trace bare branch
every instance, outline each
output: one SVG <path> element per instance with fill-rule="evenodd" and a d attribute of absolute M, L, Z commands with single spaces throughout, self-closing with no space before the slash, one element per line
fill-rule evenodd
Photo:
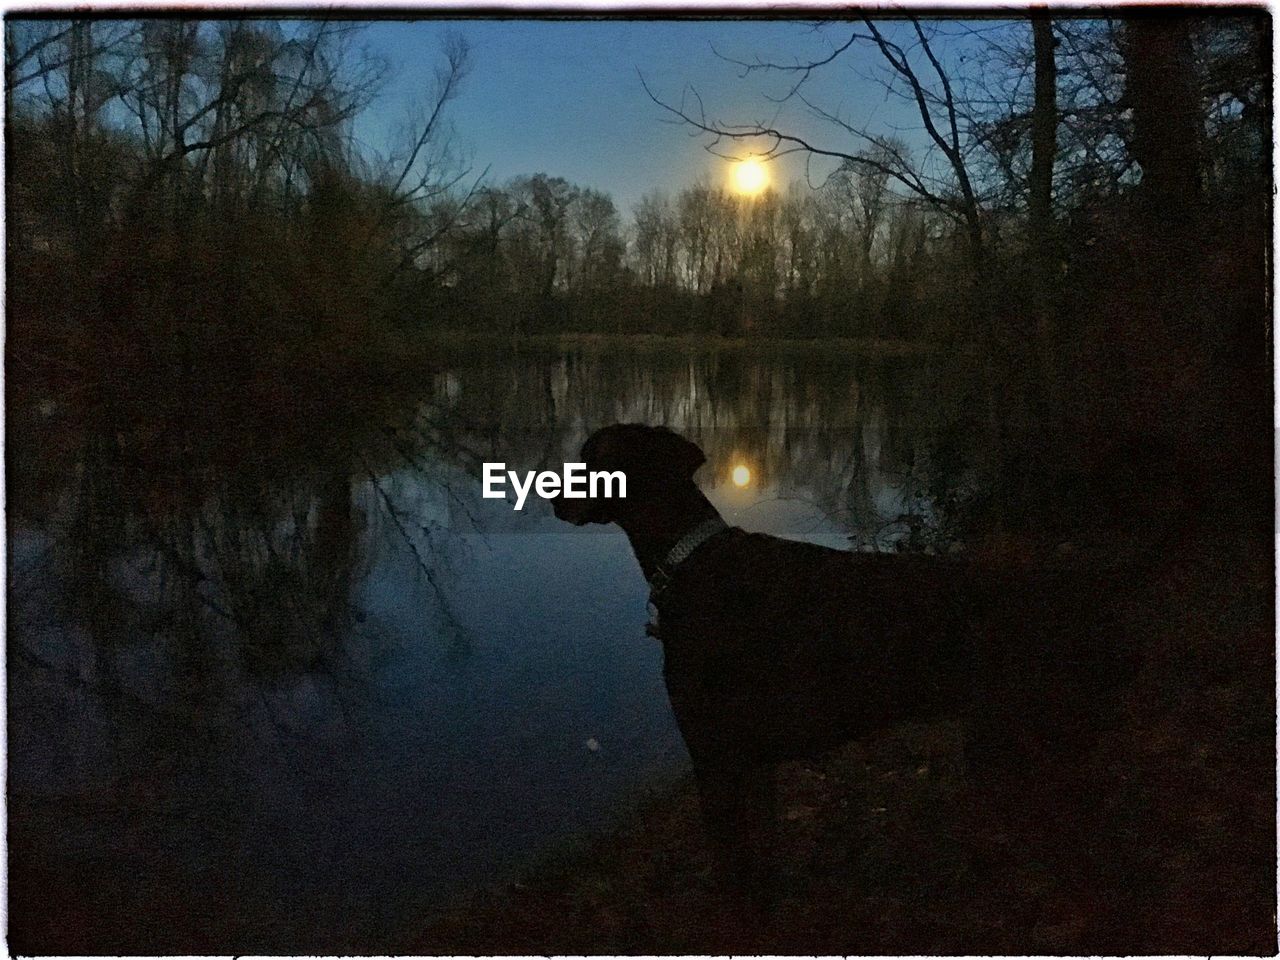
<path fill-rule="evenodd" d="M 397 195 L 421 153 L 434 135 L 445 105 L 455 97 L 468 69 L 469 49 L 466 40 L 459 35 L 451 35 L 446 41 L 445 47 L 446 65 L 437 71 L 437 89 L 434 96 L 435 100 L 431 113 L 423 125 L 391 190 L 393 196 Z"/>
<path fill-rule="evenodd" d="M 868 168 L 887 175 L 921 198 L 935 205 L 952 217 L 957 217 L 953 203 L 927 187 L 919 176 L 905 167 L 900 169 L 863 154 L 820 147 L 797 135 L 785 132 L 773 126 L 760 124 L 732 125 L 707 120 L 704 115 L 695 117 L 684 109 L 665 102 L 654 93 L 641 74 L 641 82 L 646 93 L 653 102 L 675 117 L 676 121 L 694 127 L 695 135 L 707 134 L 715 138 L 707 146 L 708 151 L 730 159 L 738 159 L 730 155 L 718 153 L 715 148 L 723 141 L 768 140 L 773 144 L 757 157 L 767 161 L 798 152 L 838 159 L 845 163 Z M 879 147 L 884 147 L 888 141 L 883 138 L 875 138 L 837 120 L 844 129 Z M 901 160 L 901 153 L 889 150 Z M 836 119 L 830 115 L 825 115 L 827 119 Z"/>
<path fill-rule="evenodd" d="M 801 74 L 788 93 L 779 98 L 767 97 L 776 102 L 783 102 L 795 96 L 816 70 L 835 61 L 859 39 L 870 39 L 864 35 L 853 33 L 844 43 L 833 47 L 829 55 L 815 60 L 786 64 L 761 60 L 758 56 L 754 62 L 749 63 L 722 55 L 713 45 L 712 50 L 718 58 L 742 68 L 741 76 L 745 77 L 754 72 L 795 72 Z"/>

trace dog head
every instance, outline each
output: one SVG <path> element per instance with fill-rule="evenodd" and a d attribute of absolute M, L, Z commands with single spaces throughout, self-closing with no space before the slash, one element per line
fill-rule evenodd
<path fill-rule="evenodd" d="M 588 471 L 621 471 L 626 475 L 627 497 L 567 499 L 559 496 L 552 501 L 556 517 L 576 525 L 616 522 L 636 504 L 661 498 L 676 486 L 690 482 L 694 473 L 707 459 L 698 446 L 665 427 L 655 427 L 639 424 L 616 424 L 596 431 L 583 443 L 580 456 Z"/>

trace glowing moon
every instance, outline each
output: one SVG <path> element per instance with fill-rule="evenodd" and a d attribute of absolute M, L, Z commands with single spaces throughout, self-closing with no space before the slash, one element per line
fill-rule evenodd
<path fill-rule="evenodd" d="M 735 485 L 739 487 L 745 487 L 751 482 L 751 473 L 747 466 L 743 465 L 737 465 L 732 472 L 732 480 Z"/>
<path fill-rule="evenodd" d="M 762 191 L 768 184 L 768 175 L 764 164 L 756 158 L 749 158 L 738 162 L 732 167 L 732 176 L 735 189 L 742 194 L 753 195 Z"/>

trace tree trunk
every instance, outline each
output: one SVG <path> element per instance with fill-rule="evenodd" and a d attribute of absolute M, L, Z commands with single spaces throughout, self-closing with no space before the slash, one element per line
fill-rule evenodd
<path fill-rule="evenodd" d="M 1214 305 L 1208 302 L 1202 269 L 1206 222 L 1203 189 L 1202 122 L 1187 15 L 1178 13 L 1130 19 L 1124 26 L 1122 49 L 1127 73 L 1125 95 L 1133 113 L 1133 135 L 1130 152 L 1140 165 L 1138 236 L 1142 239 L 1134 262 L 1135 309 L 1122 342 L 1130 371 L 1128 419 L 1137 446 L 1155 471 L 1168 475 L 1173 486 L 1148 497 L 1175 503 L 1190 496 L 1195 500 L 1210 467 L 1203 454 L 1213 432 L 1214 387 L 1210 367 L 1209 335 L 1215 320 Z"/>
<path fill-rule="evenodd" d="M 1034 42 L 1034 105 L 1032 117 L 1032 159 L 1030 177 L 1030 218 L 1032 239 L 1037 259 L 1037 268 L 1043 273 L 1051 269 L 1053 224 L 1052 205 L 1052 187 L 1054 163 L 1056 152 L 1057 111 L 1056 104 L 1056 63 L 1051 20 L 1047 13 L 1034 13 L 1031 19 Z"/>
<path fill-rule="evenodd" d="M 1034 102 L 1032 116 L 1032 152 L 1029 199 L 1029 217 L 1032 288 L 1032 320 L 1035 330 L 1027 332 L 1037 354 L 1033 368 L 1039 373 L 1029 392 L 1033 418 L 1042 423 L 1059 423 L 1062 406 L 1063 363 L 1058 341 L 1055 307 L 1058 300 L 1055 289 L 1055 223 L 1053 209 L 1053 177 L 1057 146 L 1058 114 L 1056 100 L 1057 69 L 1052 20 L 1045 11 L 1031 14 L 1034 57 Z M 1044 470 L 1057 458 L 1046 456 L 1037 469 Z M 1049 438 L 1047 432 L 1041 431 L 1041 448 Z"/>
<path fill-rule="evenodd" d="M 1131 19 L 1125 26 L 1123 50 L 1127 75 L 1125 96 L 1133 110 L 1133 140 L 1129 148 L 1142 169 L 1141 192 L 1152 220 L 1183 240 L 1188 232 L 1196 232 L 1203 199 L 1202 189 L 1203 157 L 1201 119 L 1195 80 L 1195 67 L 1186 14 L 1171 14 Z"/>

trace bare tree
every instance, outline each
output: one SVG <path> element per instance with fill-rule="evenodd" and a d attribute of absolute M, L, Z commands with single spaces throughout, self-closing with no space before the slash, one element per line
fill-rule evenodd
<path fill-rule="evenodd" d="M 460 34 L 450 33 L 445 36 L 442 45 L 443 61 L 435 69 L 434 86 L 420 107 L 421 116 L 408 137 L 409 145 L 388 188 L 389 199 L 388 208 L 432 200 L 446 192 L 466 175 L 467 170 L 449 175 L 452 160 L 451 141 L 447 128 L 446 107 L 458 94 L 470 67 L 470 50 L 467 41 Z"/>
<path fill-rule="evenodd" d="M 669 197 L 656 191 L 643 196 L 633 212 L 634 230 L 633 252 L 640 275 L 649 286 L 674 288 L 677 276 L 677 256 L 680 238 L 679 225 Z"/>
<path fill-rule="evenodd" d="M 1034 42 L 1035 66 L 1034 107 L 1032 119 L 1032 153 L 1030 203 L 1031 232 L 1038 246 L 1041 261 L 1047 260 L 1046 245 L 1052 230 L 1052 200 L 1054 163 L 1057 150 L 1057 111 L 1055 42 L 1051 20 L 1047 14 L 1037 12 L 1031 19 Z"/>
<path fill-rule="evenodd" d="M 517 181 L 516 187 L 523 202 L 524 218 L 536 231 L 538 259 L 536 288 L 538 296 L 544 307 L 550 304 L 558 281 L 562 279 L 571 241 L 569 229 L 569 214 L 579 191 L 564 179 L 543 174 L 536 174 Z"/>
<path fill-rule="evenodd" d="M 965 230 L 975 277 L 980 283 L 985 274 L 986 257 L 981 202 L 969 172 L 963 115 L 952 81 L 935 50 L 934 41 L 918 19 L 909 16 L 910 38 L 900 42 L 867 17 L 862 20 L 863 30 L 852 29 L 842 43 L 833 46 L 829 56 L 804 62 L 733 61 L 746 72 L 782 72 L 797 78 L 781 100 L 797 99 L 815 116 L 833 125 L 854 141 L 851 149 L 820 145 L 768 122 L 732 123 L 708 115 L 697 91 L 688 87 L 679 104 L 660 98 L 641 77 L 647 96 L 679 121 L 711 136 L 707 148 L 715 152 L 728 142 L 764 142 L 766 149 L 756 154 L 767 161 L 796 152 L 835 159 L 852 167 L 879 173 L 945 214 Z M 832 63 L 858 43 L 873 46 L 889 69 L 888 90 L 913 102 L 930 141 L 945 160 L 943 173 L 912 162 L 897 138 L 852 121 L 810 99 L 804 86 L 813 73 Z"/>
<path fill-rule="evenodd" d="M 1123 48 L 1127 70 L 1126 96 L 1133 109 L 1133 131 L 1132 154 L 1143 170 L 1142 189 L 1154 220 L 1169 225 L 1193 227 L 1203 202 L 1203 130 L 1189 26 L 1186 16 L 1165 16 L 1149 18 L 1137 18 L 1126 25 Z"/>
<path fill-rule="evenodd" d="M 681 244 L 684 250 L 686 279 L 693 291 L 699 294 L 705 293 L 711 284 L 711 260 L 713 245 L 714 213 L 713 208 L 713 189 L 707 182 L 700 182 L 680 192 L 676 202 Z"/>
<path fill-rule="evenodd" d="M 576 255 L 574 283 L 579 292 L 591 292 L 606 284 L 617 271 L 622 251 L 620 235 L 620 221 L 612 200 L 608 195 L 596 190 L 588 188 L 579 191 L 571 212 L 571 224 L 575 239 Z"/>
<path fill-rule="evenodd" d="M 881 169 L 853 164 L 846 161 L 829 180 L 828 186 L 849 212 L 856 235 L 855 243 L 859 258 L 859 293 L 865 297 L 869 289 L 873 271 L 872 255 L 876 239 L 881 230 L 891 198 L 887 187 L 888 175 Z M 905 144 L 894 141 L 895 155 L 910 157 Z M 881 153 L 881 159 L 888 161 L 889 157 Z"/>

